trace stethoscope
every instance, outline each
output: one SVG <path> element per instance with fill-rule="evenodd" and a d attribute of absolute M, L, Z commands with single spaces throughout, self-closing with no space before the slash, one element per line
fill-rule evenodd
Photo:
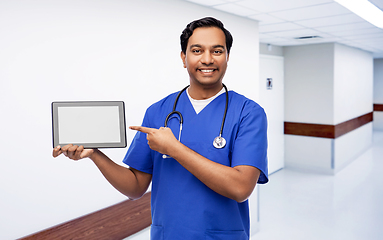
<path fill-rule="evenodd" d="M 225 109 L 219 134 L 220 135 L 216 137 L 213 142 L 213 146 L 218 149 L 225 147 L 226 143 L 226 141 L 222 136 L 223 129 L 227 112 L 229 98 L 228 96 L 228 92 L 227 87 L 223 84 L 222 84 L 225 89 L 226 97 L 226 102 Z M 176 107 L 180 96 L 190 85 L 188 85 L 178 93 L 174 103 L 172 112 L 169 113 L 166 118 L 165 121 L 164 127 L 167 127 L 168 123 L 168 121 L 171 117 L 172 115 L 177 114 L 179 118 L 180 128 L 179 132 L 178 141 L 180 141 L 181 135 L 182 130 L 183 118 L 182 114 L 178 111 L 176 111 Z M 169 156 L 163 154 L 163 158 L 169 158 Z"/>

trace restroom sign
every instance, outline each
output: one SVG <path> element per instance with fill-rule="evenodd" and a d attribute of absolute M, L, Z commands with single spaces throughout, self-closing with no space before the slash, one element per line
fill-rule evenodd
<path fill-rule="evenodd" d="M 268 90 L 272 90 L 273 85 L 273 81 L 272 80 L 274 79 L 270 78 L 267 78 L 266 81 L 266 89 Z"/>

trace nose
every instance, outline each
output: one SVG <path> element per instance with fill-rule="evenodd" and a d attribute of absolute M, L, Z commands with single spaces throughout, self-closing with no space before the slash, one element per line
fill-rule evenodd
<path fill-rule="evenodd" d="M 213 57 L 210 53 L 210 52 L 207 51 L 205 52 L 201 55 L 201 60 L 200 60 L 202 64 L 204 64 L 208 65 L 214 63 L 214 59 Z"/>

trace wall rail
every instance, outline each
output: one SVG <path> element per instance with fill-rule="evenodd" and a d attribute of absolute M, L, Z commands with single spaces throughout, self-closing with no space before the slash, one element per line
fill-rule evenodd
<path fill-rule="evenodd" d="M 109 207 L 100 210 L 67 222 L 33 234 L 19 239 L 21 240 L 47 240 L 56 239 L 64 240 L 68 239 L 75 240 L 118 240 L 123 239 L 151 225 L 150 192 L 147 193 L 141 198 L 137 200 L 127 200 Z"/>
<path fill-rule="evenodd" d="M 371 112 L 366 114 L 347 121 L 341 123 L 336 125 L 316 124 L 303 123 L 289 122 L 284 122 L 284 134 L 293 135 L 306 136 L 324 138 L 329 138 L 334 139 L 339 137 L 360 127 L 368 123 L 373 121 L 373 112 Z"/>
<path fill-rule="evenodd" d="M 373 107 L 373 111 L 383 111 L 383 104 L 374 104 Z"/>

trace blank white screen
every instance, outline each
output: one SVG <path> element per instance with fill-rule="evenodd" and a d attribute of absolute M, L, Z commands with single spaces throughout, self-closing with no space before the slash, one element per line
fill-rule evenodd
<path fill-rule="evenodd" d="M 89 107 L 58 107 L 58 116 L 59 144 L 67 143 L 97 143 L 120 142 L 119 115 L 118 106 L 91 106 Z"/>

